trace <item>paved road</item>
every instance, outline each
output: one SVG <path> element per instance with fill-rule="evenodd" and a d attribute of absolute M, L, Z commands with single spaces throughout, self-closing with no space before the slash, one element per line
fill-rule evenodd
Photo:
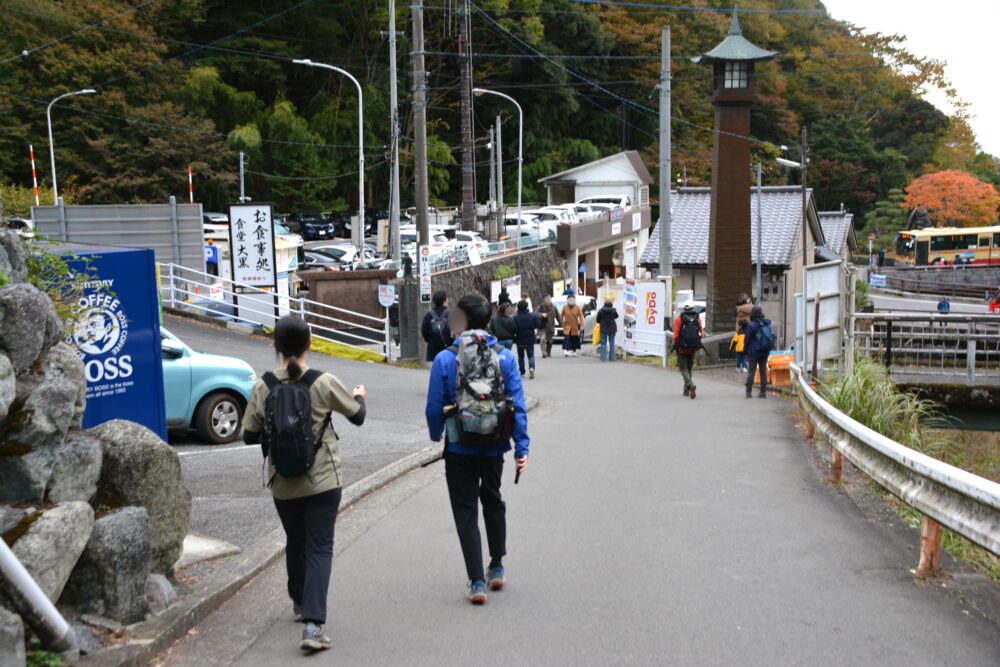
<path fill-rule="evenodd" d="M 244 547 L 278 526 L 269 492 L 262 485 L 260 448 L 243 446 L 241 441 L 228 446 L 210 446 L 200 443 L 195 434 L 172 434 L 170 440 L 179 452 L 185 481 L 194 498 L 190 531 L 224 540 Z M 365 425 L 359 429 L 342 419 L 334 424 L 341 436 L 345 483 L 350 484 L 402 457 L 426 446 L 422 413 L 426 384 L 425 372 L 362 362 L 356 362 L 314 354 L 309 361 L 314 367 L 334 373 L 348 386 L 363 382 L 369 390 L 368 415 Z M 164 326 L 198 351 L 230 355 L 246 360 L 259 375 L 277 365 L 275 353 L 269 342 L 260 338 L 244 336 L 219 327 L 184 318 L 166 316 Z"/>
<path fill-rule="evenodd" d="M 876 310 L 884 312 L 924 312 L 937 313 L 938 300 L 905 298 L 872 293 L 871 298 Z M 951 301 L 951 314 L 989 314 L 987 304 L 972 304 L 955 301 Z"/>
<path fill-rule="evenodd" d="M 508 590 L 491 596 L 485 608 L 472 608 L 463 600 L 464 573 L 440 464 L 415 473 L 362 502 L 338 521 L 338 552 L 330 595 L 332 651 L 313 659 L 320 664 L 373 665 L 963 665 L 1000 665 L 999 629 L 945 590 L 915 585 L 907 571 L 915 564 L 916 531 L 908 530 L 906 543 L 887 538 L 885 527 L 867 519 L 850 498 L 824 482 L 794 424 L 794 404 L 778 398 L 747 401 L 735 384 L 702 377 L 698 401 L 682 399 L 677 374 L 629 364 L 602 366 L 591 359 L 556 359 L 544 364 L 532 387 L 543 403 L 532 417 L 532 466 L 515 488 L 509 468 L 505 477 L 509 523 Z M 276 665 L 298 659 L 299 626 L 291 622 L 281 564 L 275 565 L 203 623 L 198 632 L 173 648 L 165 662 L 173 666 Z"/>

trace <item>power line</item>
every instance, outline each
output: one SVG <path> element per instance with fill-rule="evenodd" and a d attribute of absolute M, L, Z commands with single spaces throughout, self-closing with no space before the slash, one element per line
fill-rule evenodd
<path fill-rule="evenodd" d="M 245 170 L 245 174 L 251 174 L 271 179 L 291 181 L 317 181 L 338 179 L 359 174 L 359 170 L 334 175 L 307 177 L 309 176 L 296 177 Z M 369 171 L 387 163 L 387 159 L 365 166 L 365 171 Z"/>
<path fill-rule="evenodd" d="M 731 13 L 732 9 L 724 7 L 708 7 L 684 5 L 673 5 L 653 4 L 604 0 L 569 0 L 574 4 L 590 6 L 606 6 L 625 7 L 652 10 L 683 11 L 700 12 Z M 745 14 L 798 14 L 827 15 L 827 11 L 812 9 L 790 9 L 740 8 L 739 12 Z"/>

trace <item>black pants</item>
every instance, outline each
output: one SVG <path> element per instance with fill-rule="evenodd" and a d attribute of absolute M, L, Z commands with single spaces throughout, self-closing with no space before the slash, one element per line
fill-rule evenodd
<path fill-rule="evenodd" d="M 465 562 L 469 580 L 485 580 L 481 539 L 478 520 L 478 502 L 482 502 L 489 551 L 492 560 L 499 561 L 506 553 L 506 535 L 505 504 L 502 500 L 500 490 L 503 465 L 503 457 L 481 457 L 460 455 L 448 452 L 445 457 L 446 477 L 453 514 Z"/>
<path fill-rule="evenodd" d="M 334 529 L 342 492 L 339 488 L 319 494 L 291 500 L 274 500 L 286 537 L 286 564 L 288 580 L 288 593 L 294 603 L 301 607 L 302 621 L 323 625 L 326 621 L 326 608 L 334 545 Z"/>
<path fill-rule="evenodd" d="M 527 355 L 529 367 L 530 370 L 534 370 L 535 366 L 535 343 L 528 345 L 517 344 L 517 353 L 519 369 L 522 376 L 525 374 L 525 355 Z"/>
<path fill-rule="evenodd" d="M 747 355 L 748 369 L 746 384 L 746 390 L 748 394 L 752 393 L 756 373 L 759 368 L 761 390 L 760 391 L 761 395 L 766 394 L 767 386 L 767 369 L 768 355 L 758 356 L 753 356 Z"/>

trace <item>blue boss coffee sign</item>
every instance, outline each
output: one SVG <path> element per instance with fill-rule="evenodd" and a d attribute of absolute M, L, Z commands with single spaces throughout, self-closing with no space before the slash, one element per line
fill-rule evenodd
<path fill-rule="evenodd" d="M 166 433 L 161 352 L 153 251 L 149 250 L 80 246 L 71 246 L 66 259 L 78 272 L 83 293 L 77 304 L 78 314 L 69 340 L 83 361 L 87 382 L 87 400 L 83 423 L 88 428 L 112 419 L 126 419 L 140 423 L 165 438 Z M 89 273 L 81 271 L 87 264 L 90 269 Z"/>

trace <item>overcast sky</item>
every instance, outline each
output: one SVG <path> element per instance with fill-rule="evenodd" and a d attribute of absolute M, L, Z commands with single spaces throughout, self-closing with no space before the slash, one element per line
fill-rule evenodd
<path fill-rule="evenodd" d="M 947 62 L 947 75 L 962 98 L 971 103 L 972 123 L 982 149 L 1000 157 L 1000 81 L 993 63 L 1000 45 L 998 30 L 1000 26 L 1000 2 L 994 0 L 867 0 L 823 0 L 831 16 L 879 32 L 907 35 L 906 47 L 917 55 L 939 59 Z M 947 113 L 952 111 L 945 105 L 943 95 L 931 94 L 926 97 Z"/>

